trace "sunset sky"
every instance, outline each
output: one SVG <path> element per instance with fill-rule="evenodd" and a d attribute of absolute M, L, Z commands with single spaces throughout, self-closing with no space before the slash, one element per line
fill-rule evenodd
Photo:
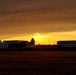
<path fill-rule="evenodd" d="M 0 0 L 0 39 L 3 40 L 26 40 L 30 41 L 32 37 L 33 38 L 36 40 L 36 44 L 57 44 L 55 43 L 59 40 L 76 40 L 76 0 Z"/>

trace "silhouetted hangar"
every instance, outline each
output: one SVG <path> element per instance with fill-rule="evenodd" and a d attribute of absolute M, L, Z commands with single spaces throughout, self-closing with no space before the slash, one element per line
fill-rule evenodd
<path fill-rule="evenodd" d="M 74 47 L 76 48 L 76 41 L 58 41 L 57 44 L 58 46 L 65 47 L 71 47 L 69 48 Z"/>

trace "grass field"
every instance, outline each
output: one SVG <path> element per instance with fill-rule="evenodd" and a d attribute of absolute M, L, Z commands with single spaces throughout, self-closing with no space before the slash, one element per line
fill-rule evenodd
<path fill-rule="evenodd" d="M 67 51 L 61 51 L 63 52 L 59 51 L 4 51 L 2 52 L 1 50 L 0 55 L 0 75 L 76 75 L 76 52 L 72 51 L 74 52 L 70 51 L 71 52 Z"/>

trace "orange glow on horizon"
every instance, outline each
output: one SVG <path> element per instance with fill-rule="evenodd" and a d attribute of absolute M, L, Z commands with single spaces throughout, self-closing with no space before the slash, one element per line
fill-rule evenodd
<path fill-rule="evenodd" d="M 3 40 L 26 40 L 30 41 L 32 37 L 33 39 L 34 37 L 36 44 L 56 44 L 58 40 L 76 40 L 76 33 L 75 35 L 76 31 L 71 31 L 69 32 L 59 32 L 45 33 L 37 33 L 25 35 L 21 35 L 15 36 L 12 37 L 12 36 L 8 38 L 2 39 Z"/>

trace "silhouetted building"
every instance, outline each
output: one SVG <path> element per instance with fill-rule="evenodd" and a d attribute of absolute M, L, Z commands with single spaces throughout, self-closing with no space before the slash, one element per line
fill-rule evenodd
<path fill-rule="evenodd" d="M 33 37 L 29 43 L 28 42 L 28 47 L 32 48 L 35 47 L 35 41 Z"/>
<path fill-rule="evenodd" d="M 18 41 L 14 40 L 12 41 L 3 41 L 8 44 L 9 48 L 19 48 L 26 47 L 28 45 L 28 41 L 22 41 L 18 40 L 20 41 L 16 40 Z"/>
<path fill-rule="evenodd" d="M 19 48 L 21 45 L 22 44 L 18 41 L 13 41 L 15 40 L 11 41 L 3 41 L 8 44 L 9 48 Z"/>
<path fill-rule="evenodd" d="M 76 41 L 58 41 L 57 44 L 58 46 L 63 47 L 71 47 L 69 48 L 73 47 L 76 47 Z"/>
<path fill-rule="evenodd" d="M 35 47 L 35 41 L 33 37 L 30 42 L 26 41 L 16 40 L 12 40 L 0 42 L 0 48 L 31 48 Z"/>
<path fill-rule="evenodd" d="M 32 44 L 30 45 L 35 45 L 35 41 L 33 37 L 30 42 Z"/>
<path fill-rule="evenodd" d="M 0 48 L 8 48 L 9 47 L 7 43 L 3 42 L 0 42 Z"/>
<path fill-rule="evenodd" d="M 27 47 L 28 43 L 28 41 L 20 41 L 20 42 L 22 46 L 23 47 Z"/>

